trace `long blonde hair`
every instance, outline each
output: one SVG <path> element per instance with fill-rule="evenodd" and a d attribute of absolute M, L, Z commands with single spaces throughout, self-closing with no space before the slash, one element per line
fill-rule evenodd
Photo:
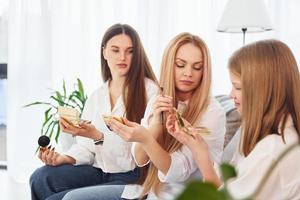
<path fill-rule="evenodd" d="M 204 65 L 203 70 L 203 75 L 199 86 L 195 89 L 183 114 L 182 114 L 184 118 L 192 124 L 198 121 L 203 113 L 206 109 L 209 103 L 211 82 L 211 63 L 210 54 L 207 46 L 204 41 L 197 36 L 193 35 L 189 33 L 181 33 L 171 40 L 166 48 L 164 52 L 162 61 L 161 65 L 160 80 L 160 84 L 164 90 L 164 94 L 171 96 L 174 101 L 173 103 L 176 108 L 178 102 L 176 96 L 176 92 L 174 77 L 174 73 L 175 59 L 178 49 L 185 44 L 190 43 L 194 45 L 200 49 L 203 57 L 203 61 Z M 151 163 L 144 185 L 143 195 L 148 193 L 152 189 L 158 195 L 161 184 L 158 178 L 157 173 L 157 168 Z M 168 152 L 171 153 L 179 149 L 183 145 L 167 133 L 167 131 L 164 126 L 162 137 L 159 140 L 160 145 Z"/>
<path fill-rule="evenodd" d="M 269 134 L 277 134 L 281 135 L 284 142 L 284 130 L 287 118 L 290 114 L 300 139 L 299 128 L 300 130 L 300 77 L 296 61 L 289 47 L 282 42 L 275 40 L 265 40 L 250 44 L 240 49 L 233 54 L 229 61 L 229 71 L 241 78 L 242 90 L 242 117 L 243 135 L 240 148 L 242 153 L 246 156 L 251 152 L 257 143 Z"/>

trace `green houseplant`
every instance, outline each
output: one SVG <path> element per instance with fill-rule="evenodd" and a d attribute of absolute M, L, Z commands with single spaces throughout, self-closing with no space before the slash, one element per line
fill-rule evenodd
<path fill-rule="evenodd" d="M 63 82 L 62 91 L 56 90 L 52 92 L 49 98 L 49 102 L 37 101 L 26 105 L 23 107 L 29 107 L 39 105 L 45 107 L 44 116 L 44 120 L 41 126 L 41 135 L 47 135 L 50 139 L 54 138 L 57 144 L 60 132 L 59 120 L 57 116 L 58 106 L 63 106 L 77 109 L 80 113 L 80 117 L 83 110 L 87 99 L 82 82 L 78 77 L 73 89 L 70 93 L 67 92 L 65 83 L 64 79 Z"/>

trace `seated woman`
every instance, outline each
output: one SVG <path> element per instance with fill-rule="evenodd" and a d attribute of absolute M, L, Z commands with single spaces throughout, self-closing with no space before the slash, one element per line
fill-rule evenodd
<path fill-rule="evenodd" d="M 109 129 L 106 125 L 103 119 L 103 114 L 110 115 L 123 116 L 135 122 L 139 123 L 143 117 L 148 101 L 158 93 L 158 88 L 155 76 L 152 70 L 137 33 L 133 28 L 127 25 L 116 24 L 109 28 L 104 35 L 101 46 L 101 66 L 102 78 L 105 83 L 92 94 L 88 99 L 85 106 L 82 117 L 87 120 L 92 121 L 92 125 L 86 122 L 82 122 L 78 128 L 74 126 L 63 119 L 60 120 L 62 130 L 77 137 L 77 144 L 73 145 L 69 151 L 63 154 L 60 154 L 52 150 L 40 151 L 39 157 L 46 165 L 36 170 L 32 175 L 30 179 L 30 183 L 33 200 L 56 199 L 60 199 L 68 192 L 74 189 L 88 186 L 110 184 L 126 184 L 136 182 L 139 177 L 139 171 L 131 154 L 131 143 L 123 140 Z M 104 198 L 106 193 L 101 193 Z"/>
<path fill-rule="evenodd" d="M 246 198 L 255 193 L 255 199 L 270 199 L 274 200 L 291 199 L 300 199 L 300 147 L 291 152 L 278 164 L 264 186 L 260 184 L 265 174 L 282 152 L 292 145 L 300 142 L 300 76 L 296 61 L 291 51 L 287 45 L 277 40 L 265 40 L 250 44 L 240 49 L 233 54 L 229 61 L 229 68 L 232 85 L 231 97 L 233 98 L 236 106 L 242 117 L 241 136 L 240 144 L 236 150 L 233 158 L 232 163 L 236 167 L 238 174 L 236 178 L 228 182 L 228 187 L 231 194 L 238 199 Z M 188 135 L 180 130 L 174 116 L 169 115 L 167 122 L 167 128 L 169 133 L 193 152 L 194 158 L 203 176 L 205 181 L 214 183 L 218 188 L 222 183 L 214 169 L 212 164 L 213 160 L 209 154 L 209 145 L 206 141 L 205 138 L 194 132 L 194 137 Z"/>
<path fill-rule="evenodd" d="M 150 162 L 150 166 L 148 174 L 142 188 L 132 185 L 126 186 L 124 191 L 122 197 L 126 199 L 132 199 L 147 195 L 147 199 L 173 199 L 184 187 L 186 181 L 196 178 L 202 178 L 201 172 L 197 169 L 197 165 L 193 158 L 193 154 L 186 145 L 183 145 L 170 136 L 165 128 L 166 117 L 169 112 L 173 112 L 174 105 L 185 119 L 191 123 L 194 127 L 207 127 L 210 133 L 205 136 L 205 140 L 209 145 L 209 152 L 214 162 L 219 163 L 221 156 L 223 147 L 225 128 L 225 113 L 217 101 L 210 95 L 211 75 L 211 64 L 209 51 L 205 43 L 197 36 L 186 33 L 182 33 L 171 40 L 165 51 L 161 65 L 160 84 L 164 91 L 154 99 L 146 109 L 145 116 L 150 116 L 142 120 L 142 126 L 127 120 L 124 125 L 115 120 L 111 121 L 110 125 L 113 130 L 125 140 L 135 142 L 132 148 L 132 151 L 138 166 L 144 166 Z"/>

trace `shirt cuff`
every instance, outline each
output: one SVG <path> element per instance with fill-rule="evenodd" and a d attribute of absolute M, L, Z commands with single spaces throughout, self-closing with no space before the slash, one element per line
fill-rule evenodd
<path fill-rule="evenodd" d="M 89 164 L 89 165 L 93 164 L 93 160 L 94 158 L 91 152 L 88 151 L 88 150 L 77 144 L 74 144 L 68 151 L 63 154 L 71 157 L 74 158 L 76 162 L 75 163 L 74 165 L 78 165 Z"/>

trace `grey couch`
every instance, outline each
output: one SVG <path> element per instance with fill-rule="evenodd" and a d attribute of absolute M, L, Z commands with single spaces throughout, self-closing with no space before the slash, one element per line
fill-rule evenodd
<path fill-rule="evenodd" d="M 226 113 L 226 130 L 224 144 L 224 151 L 222 157 L 222 161 L 225 162 L 229 162 L 231 159 L 235 150 L 236 150 L 240 137 L 240 131 L 238 131 L 239 128 L 241 124 L 241 119 L 240 115 L 235 107 L 233 100 L 227 95 L 217 95 L 216 98 L 224 109 Z"/>

